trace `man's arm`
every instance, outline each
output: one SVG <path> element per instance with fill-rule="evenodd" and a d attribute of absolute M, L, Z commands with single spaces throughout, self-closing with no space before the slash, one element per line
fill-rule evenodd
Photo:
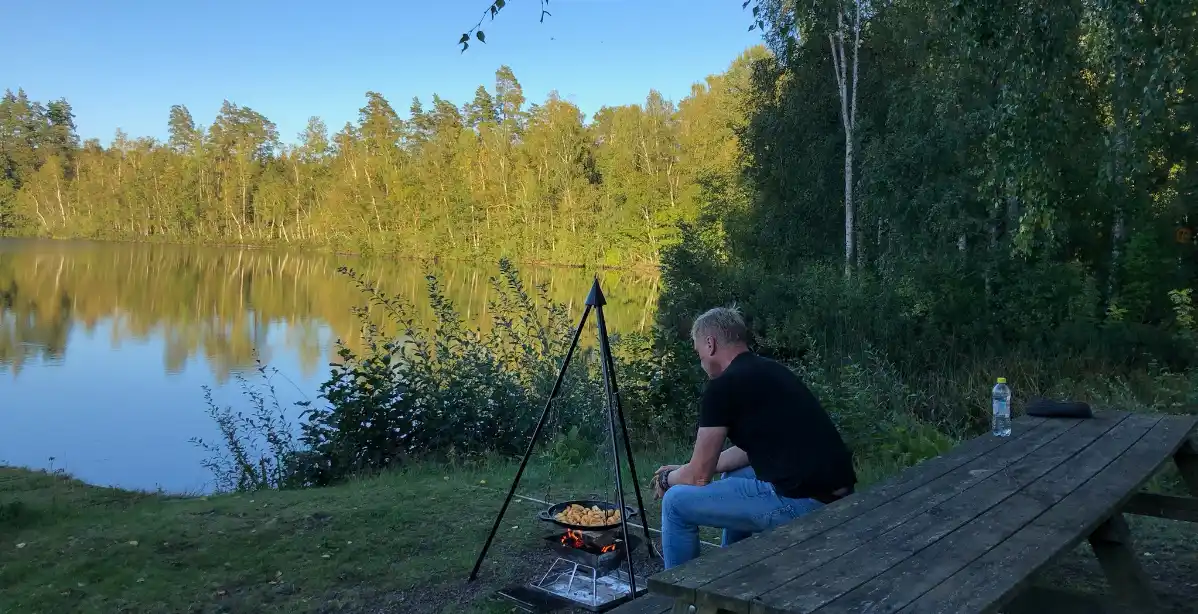
<path fill-rule="evenodd" d="M 700 427 L 698 433 L 691 461 L 668 475 L 669 486 L 684 484 L 703 486 L 709 483 L 718 466 L 722 456 L 721 452 L 727 433 L 727 427 Z"/>
<path fill-rule="evenodd" d="M 723 451 L 720 455 L 715 469 L 715 473 L 723 473 L 735 471 L 741 469 L 750 465 L 750 461 L 746 452 L 738 447 L 734 446 Z"/>

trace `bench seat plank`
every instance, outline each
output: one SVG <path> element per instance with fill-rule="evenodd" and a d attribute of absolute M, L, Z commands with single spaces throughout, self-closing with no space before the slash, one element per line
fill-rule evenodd
<path fill-rule="evenodd" d="M 948 453 L 929 459 L 877 486 L 834 503 L 805 518 L 800 522 L 793 522 L 768 532 L 755 535 L 732 546 L 705 555 L 684 565 L 656 574 L 649 579 L 649 588 L 656 593 L 693 601 L 696 596 L 695 589 L 791 547 L 823 531 L 833 528 L 930 483 L 999 447 L 1014 445 L 1038 432 L 1041 427 L 1061 422 L 1034 417 L 1023 417 L 1014 421 L 1013 435 L 1009 438 L 981 437 L 969 440 Z"/>

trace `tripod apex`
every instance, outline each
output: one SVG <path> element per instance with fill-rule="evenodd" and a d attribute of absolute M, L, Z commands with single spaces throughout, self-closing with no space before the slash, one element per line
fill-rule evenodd
<path fill-rule="evenodd" d="M 604 306 L 606 304 L 606 300 L 601 289 L 598 277 L 596 276 L 590 291 L 586 299 L 585 304 L 589 306 L 596 307 Z"/>

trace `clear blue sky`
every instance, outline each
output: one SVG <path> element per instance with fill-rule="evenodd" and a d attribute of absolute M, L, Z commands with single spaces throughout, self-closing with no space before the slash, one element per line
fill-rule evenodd
<path fill-rule="evenodd" d="M 538 24 L 539 0 L 511 0 L 493 23 L 484 24 L 488 44 L 473 43 L 464 55 L 454 43 L 482 15 L 490 0 L 210 0 L 199 2 L 152 0 L 0 0 L 0 21 L 11 57 L 0 74 L 0 89 L 23 87 L 32 98 L 43 101 L 64 97 L 72 103 L 81 137 L 108 141 L 119 126 L 132 136 L 165 137 L 169 106 L 184 103 L 199 123 L 210 124 L 224 98 L 259 111 L 276 123 L 283 141 L 293 141 L 311 115 L 321 116 L 333 131 L 355 118 L 368 90 L 379 91 L 404 115 L 414 94 L 427 103 L 434 92 L 461 105 L 481 83 L 493 90 L 494 72 L 501 64 L 511 65 L 529 100 L 540 102 L 554 88 L 590 116 L 603 105 L 641 102 L 652 87 L 677 102 L 688 93 L 691 84 L 725 68 L 744 49 L 760 42 L 738 0 L 550 0 L 551 17 Z"/>

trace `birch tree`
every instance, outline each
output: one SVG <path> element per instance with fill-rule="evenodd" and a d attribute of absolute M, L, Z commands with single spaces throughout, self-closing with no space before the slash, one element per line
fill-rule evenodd
<path fill-rule="evenodd" d="M 854 144 L 856 133 L 857 103 L 860 43 L 862 11 L 862 0 L 852 0 L 840 4 L 836 12 L 836 29 L 828 37 L 841 107 L 841 120 L 844 132 L 844 272 L 846 279 L 851 278 L 856 247 L 855 206 L 853 194 L 854 176 Z M 850 31 L 852 66 L 850 75 L 847 65 L 846 44 Z"/>

